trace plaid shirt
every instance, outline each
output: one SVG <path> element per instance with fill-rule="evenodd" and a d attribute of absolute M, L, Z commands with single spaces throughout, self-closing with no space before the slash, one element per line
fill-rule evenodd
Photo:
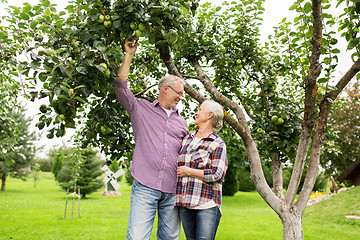
<path fill-rule="evenodd" d="M 185 166 L 197 169 L 203 169 L 206 181 L 203 181 L 193 177 L 178 177 L 176 192 L 177 197 L 175 206 L 191 207 L 198 206 L 207 202 L 213 200 L 218 207 L 221 208 L 222 192 L 222 183 L 224 179 L 227 168 L 227 162 L 226 147 L 224 141 L 215 133 L 210 134 L 207 138 L 202 138 L 195 146 L 193 143 L 196 131 L 184 137 L 178 161 L 178 166 Z"/>

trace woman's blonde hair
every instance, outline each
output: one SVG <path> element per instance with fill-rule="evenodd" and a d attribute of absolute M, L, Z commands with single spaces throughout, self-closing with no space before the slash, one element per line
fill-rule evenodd
<path fill-rule="evenodd" d="M 217 132 L 218 131 L 222 128 L 223 124 L 224 112 L 222 106 L 218 103 L 212 100 L 205 100 L 202 104 L 204 107 L 205 105 L 206 112 L 211 113 L 213 113 L 213 121 L 212 123 L 213 131 Z"/>

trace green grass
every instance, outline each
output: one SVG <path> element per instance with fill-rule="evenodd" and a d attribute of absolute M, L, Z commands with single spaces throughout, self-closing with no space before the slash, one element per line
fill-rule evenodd
<path fill-rule="evenodd" d="M 0 239 L 115 239 L 125 239 L 129 208 L 130 186 L 123 182 L 120 188 L 122 196 L 105 197 L 100 195 L 101 191 L 89 195 L 87 199 L 81 199 L 81 218 L 77 219 L 77 201 L 75 202 L 74 219 L 71 219 L 71 213 L 72 199 L 69 199 L 68 206 L 67 219 L 64 221 L 65 199 L 66 192 L 56 185 L 51 173 L 43 173 L 35 189 L 33 180 L 29 178 L 26 182 L 16 179 L 8 178 L 5 192 L 0 192 Z M 239 192 L 233 197 L 224 197 L 222 210 L 223 214 L 219 227 L 216 240 L 238 239 L 265 239 L 282 240 L 282 224 L 278 217 L 256 192 Z M 346 218 L 345 216 L 351 214 L 360 215 L 360 187 L 353 189 L 340 194 L 328 200 L 307 208 L 304 214 L 303 225 L 305 239 L 319 239 L 354 240 L 359 238 L 360 220 Z M 154 226 L 152 239 L 156 239 L 156 226 Z M 179 239 L 185 239 L 182 231 Z"/>

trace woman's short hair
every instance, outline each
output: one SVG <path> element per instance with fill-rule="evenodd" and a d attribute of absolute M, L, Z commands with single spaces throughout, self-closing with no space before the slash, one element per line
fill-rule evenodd
<path fill-rule="evenodd" d="M 213 129 L 214 131 L 218 131 L 222 128 L 223 124 L 224 112 L 222 106 L 218 103 L 212 100 L 205 100 L 202 104 L 204 107 L 205 105 L 206 112 L 211 113 L 211 111 L 214 115 L 213 116 Z"/>
<path fill-rule="evenodd" d="M 165 76 L 159 80 L 158 87 L 159 91 L 165 86 L 173 86 L 176 82 L 180 81 L 183 85 L 184 87 L 185 85 L 185 81 L 179 77 L 174 75 L 168 75 L 166 76 Z"/>

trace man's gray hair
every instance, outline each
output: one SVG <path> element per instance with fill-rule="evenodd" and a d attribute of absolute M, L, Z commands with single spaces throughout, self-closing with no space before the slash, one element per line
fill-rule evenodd
<path fill-rule="evenodd" d="M 218 103 L 212 100 L 206 100 L 202 103 L 204 107 L 205 105 L 206 112 L 211 113 L 211 111 L 214 115 L 213 116 L 213 131 L 217 132 L 218 131 L 222 128 L 223 124 L 224 112 L 222 106 Z"/>
<path fill-rule="evenodd" d="M 159 80 L 158 87 L 159 91 L 165 86 L 173 86 L 176 82 L 180 81 L 183 85 L 184 87 L 185 85 L 186 84 L 184 80 L 177 76 L 173 75 L 168 75 L 166 76 L 165 76 Z"/>

